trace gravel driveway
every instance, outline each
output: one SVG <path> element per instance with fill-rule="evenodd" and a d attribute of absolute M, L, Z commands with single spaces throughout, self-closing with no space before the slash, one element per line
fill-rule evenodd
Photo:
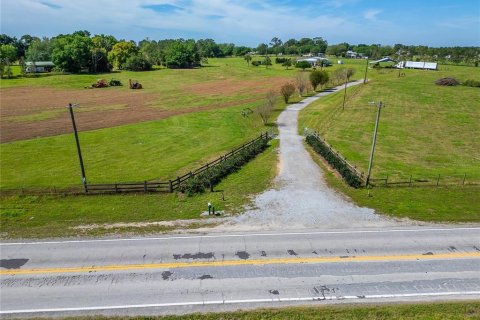
<path fill-rule="evenodd" d="M 324 92 L 312 97 L 306 98 L 302 102 L 290 105 L 278 118 L 279 136 L 280 143 L 279 152 L 279 173 L 274 182 L 274 187 L 257 196 L 254 200 L 254 208 L 247 209 L 244 214 L 230 219 L 218 229 L 249 230 L 298 229 L 305 228 L 333 229 L 367 227 L 377 227 L 399 225 L 396 221 L 377 215 L 372 209 L 359 207 L 354 204 L 343 195 L 339 194 L 328 187 L 323 177 L 323 173 L 304 148 L 302 136 L 297 134 L 298 112 L 314 101 L 333 92 Z M 354 85 L 361 83 L 357 81 L 349 84 Z M 338 86 L 335 91 L 343 89 Z"/>

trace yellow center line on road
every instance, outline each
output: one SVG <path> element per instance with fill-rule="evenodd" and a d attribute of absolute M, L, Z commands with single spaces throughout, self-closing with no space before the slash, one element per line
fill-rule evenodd
<path fill-rule="evenodd" d="M 480 258 L 480 252 L 458 253 L 448 253 L 427 255 L 423 254 L 395 255 L 371 256 L 355 256 L 333 257 L 308 257 L 257 259 L 247 260 L 201 261 L 140 264 L 93 266 L 71 267 L 48 268 L 28 269 L 0 270 L 0 275 L 46 274 L 51 273 L 83 273 L 103 271 L 121 271 L 134 270 L 157 269 L 191 268 L 194 267 L 220 267 L 250 265 L 292 264 L 304 264 L 350 262 L 365 262 L 386 261 L 388 262 L 410 260 L 430 260 L 453 259 Z"/>

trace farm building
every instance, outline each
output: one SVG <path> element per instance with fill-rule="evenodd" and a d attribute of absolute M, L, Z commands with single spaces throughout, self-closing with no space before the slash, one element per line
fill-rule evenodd
<path fill-rule="evenodd" d="M 26 62 L 26 67 L 25 71 L 28 73 L 46 72 L 50 72 L 55 66 L 55 64 L 51 61 L 40 61 L 36 62 Z"/>
<path fill-rule="evenodd" d="M 323 61 L 323 65 L 326 66 L 330 66 L 333 64 L 326 58 L 317 56 L 317 57 L 306 58 L 302 59 L 298 59 L 297 62 L 305 61 L 309 62 L 312 66 L 318 66 L 320 65 L 320 61 Z"/>
<path fill-rule="evenodd" d="M 432 70 L 437 70 L 438 63 L 434 62 L 426 62 L 418 61 L 420 62 L 408 61 L 400 61 L 395 67 L 400 69 L 407 68 L 415 69 Z"/>

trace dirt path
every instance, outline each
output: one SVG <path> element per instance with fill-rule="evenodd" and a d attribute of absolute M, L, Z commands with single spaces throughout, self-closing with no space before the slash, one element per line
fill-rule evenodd
<path fill-rule="evenodd" d="M 273 188 L 257 196 L 254 200 L 255 208 L 249 210 L 244 214 L 231 219 L 223 225 L 216 228 L 218 230 L 259 230 L 317 228 L 324 229 L 340 228 L 377 227 L 399 225 L 398 222 L 376 215 L 372 209 L 358 207 L 328 187 L 323 177 L 323 173 L 304 148 L 303 139 L 297 132 L 298 112 L 314 101 L 333 92 L 322 92 L 314 97 L 308 98 L 299 103 L 290 106 L 278 117 L 280 147 L 279 152 L 279 173 L 275 180 Z M 358 84 L 360 82 L 352 82 L 350 86 Z M 341 89 L 336 87 L 335 91 Z"/>

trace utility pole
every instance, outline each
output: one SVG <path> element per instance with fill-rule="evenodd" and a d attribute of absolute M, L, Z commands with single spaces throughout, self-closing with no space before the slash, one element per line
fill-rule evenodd
<path fill-rule="evenodd" d="M 346 98 L 347 86 L 348 72 L 349 71 L 345 70 L 345 80 L 344 93 L 342 109 L 343 111 L 345 107 Z"/>
<path fill-rule="evenodd" d="M 375 104 L 377 107 L 377 113 L 375 125 L 374 132 L 370 157 L 367 175 L 366 180 L 366 185 L 368 188 L 370 177 L 371 171 L 373 163 L 374 150 L 375 150 L 377 134 L 381 108 L 384 107 L 382 100 L 378 104 L 374 102 L 370 102 L 369 104 Z"/>
<path fill-rule="evenodd" d="M 86 180 L 85 170 L 83 162 L 78 134 L 74 116 L 73 107 L 77 107 L 78 105 L 79 104 L 72 105 L 70 102 L 67 108 L 69 108 L 69 112 L 71 117 L 74 134 L 76 142 L 77 151 L 79 159 L 81 169 L 82 179 L 82 184 L 86 193 L 88 193 L 87 181 Z"/>
<path fill-rule="evenodd" d="M 366 66 L 365 70 L 364 83 L 365 85 L 367 82 L 367 76 L 368 70 L 369 60 L 367 57 L 366 62 Z"/>

